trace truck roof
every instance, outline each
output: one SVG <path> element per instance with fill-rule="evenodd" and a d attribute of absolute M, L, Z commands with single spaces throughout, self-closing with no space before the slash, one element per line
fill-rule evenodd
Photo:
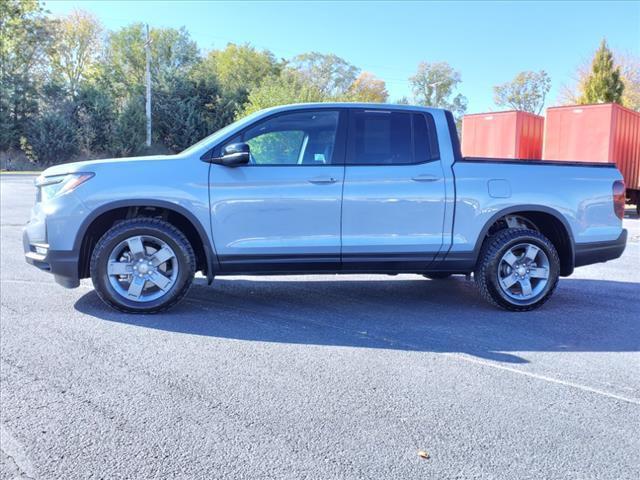
<path fill-rule="evenodd" d="M 383 103 L 371 103 L 349 102 L 317 102 L 311 103 L 288 104 L 269 108 L 261 110 L 261 112 L 270 112 L 287 111 L 300 109 L 317 108 L 353 108 L 375 110 L 390 110 L 388 109 L 414 111 L 418 110 L 428 112 L 439 111 L 444 109 L 414 105 L 407 105 Z"/>

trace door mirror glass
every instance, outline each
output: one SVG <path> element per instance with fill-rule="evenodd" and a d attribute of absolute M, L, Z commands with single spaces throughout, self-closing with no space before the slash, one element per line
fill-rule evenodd
<path fill-rule="evenodd" d="M 233 143 L 225 146 L 220 157 L 213 159 L 213 163 L 231 167 L 249 163 L 250 159 L 250 146 L 246 143 Z"/>

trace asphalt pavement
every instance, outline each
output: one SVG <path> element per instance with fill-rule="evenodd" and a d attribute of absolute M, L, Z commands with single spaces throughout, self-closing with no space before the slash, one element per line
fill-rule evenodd
<path fill-rule="evenodd" d="M 140 317 L 113 312 L 101 303 L 87 279 L 74 291 L 56 285 L 51 276 L 24 263 L 20 234 L 34 199 L 33 177 L 1 175 L 0 346 L 0 478 L 72 479 L 76 478 L 381 479 L 639 479 L 640 471 L 640 220 L 629 212 L 630 241 L 622 259 L 583 268 L 561 281 L 553 298 L 541 309 L 526 314 L 500 311 L 482 302 L 473 285 L 461 276 L 437 282 L 413 275 L 386 276 L 364 275 L 339 276 L 231 277 L 216 279 L 211 287 L 199 278 L 183 303 L 166 314 Z"/>

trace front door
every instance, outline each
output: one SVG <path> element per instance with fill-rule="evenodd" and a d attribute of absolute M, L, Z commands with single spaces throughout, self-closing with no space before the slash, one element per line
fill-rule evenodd
<path fill-rule="evenodd" d="M 350 115 L 342 214 L 342 260 L 344 270 L 411 271 L 423 271 L 442 247 L 445 206 L 445 182 L 439 155 L 434 121 L 430 114 L 424 112 L 369 110 L 351 110 Z"/>
<path fill-rule="evenodd" d="M 234 167 L 212 164 L 210 172 L 210 201 L 213 235 L 221 268 L 226 271 L 255 272 L 338 269 L 340 260 L 340 227 L 342 186 L 344 178 L 343 162 L 345 137 L 341 117 L 347 115 L 338 110 L 319 109 L 294 111 L 275 115 L 250 126 L 224 144 L 244 142 L 249 145 L 251 153 L 250 164 Z"/>

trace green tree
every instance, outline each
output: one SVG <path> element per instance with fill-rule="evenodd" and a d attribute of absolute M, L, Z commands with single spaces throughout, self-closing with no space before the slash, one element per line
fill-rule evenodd
<path fill-rule="evenodd" d="M 68 105 L 59 111 L 50 110 L 29 121 L 27 133 L 21 139 L 21 147 L 33 162 L 43 166 L 70 161 L 78 150 L 78 144 L 76 130 L 70 114 L 70 109 Z"/>
<path fill-rule="evenodd" d="M 54 77 L 59 77 L 72 97 L 76 96 L 80 88 L 81 83 L 92 77 L 96 74 L 98 60 L 101 55 L 102 44 L 101 39 L 103 29 L 99 21 L 89 13 L 81 11 L 75 11 L 55 24 L 55 33 L 52 51 L 50 57 Z"/>
<path fill-rule="evenodd" d="M 362 72 L 351 85 L 344 99 L 348 101 L 361 102 L 384 103 L 388 100 L 388 93 L 385 82 L 368 72 Z"/>
<path fill-rule="evenodd" d="M 614 51 L 615 66 L 620 68 L 620 78 L 624 86 L 621 102 L 624 106 L 640 112 L 640 56 L 630 52 Z M 591 66 L 589 62 L 585 62 L 577 67 L 572 84 L 562 84 L 558 98 L 560 104 L 567 105 L 578 104 L 583 91 L 585 82 L 590 75 L 591 70 Z"/>
<path fill-rule="evenodd" d="M 205 84 L 211 84 L 211 79 L 215 79 L 219 92 L 219 107 L 232 115 L 228 118 L 233 118 L 246 102 L 250 91 L 259 87 L 265 79 L 279 75 L 282 66 L 276 60 L 272 53 L 267 50 L 260 51 L 248 44 L 240 45 L 229 43 L 224 49 L 211 51 L 194 70 L 194 77 Z"/>
<path fill-rule="evenodd" d="M 467 107 L 467 98 L 461 94 L 453 95 L 458 86 L 461 82 L 461 77 L 460 73 L 456 71 L 446 62 L 437 62 L 433 63 L 421 62 L 415 75 L 409 78 L 409 82 L 413 92 L 415 103 L 425 106 L 448 109 L 453 113 L 458 121 L 466 111 Z"/>
<path fill-rule="evenodd" d="M 0 150 L 19 147 L 19 138 L 25 134 L 28 123 L 38 112 L 39 91 L 45 79 L 47 71 L 47 53 L 52 37 L 50 25 L 46 20 L 43 10 L 36 0 L 1 0 L 0 5 Z"/>
<path fill-rule="evenodd" d="M 288 65 L 293 69 L 297 70 L 302 77 L 304 81 L 312 85 L 325 96 L 335 98 L 343 96 L 347 93 L 359 74 L 360 69 L 349 63 L 345 60 L 333 54 L 323 54 L 316 52 L 311 52 L 295 56 Z"/>
<path fill-rule="evenodd" d="M 592 62 L 591 71 L 582 85 L 582 94 L 579 99 L 579 104 L 608 103 L 621 103 L 624 90 L 624 85 L 622 81 L 620 67 L 615 67 L 613 54 L 607 45 L 606 40 L 603 39 L 598 50 L 596 52 Z"/>
<path fill-rule="evenodd" d="M 137 154 L 142 151 L 146 137 L 146 120 L 144 106 L 144 96 L 133 95 L 126 103 L 122 111 L 115 122 L 111 147 L 111 153 L 117 156 L 128 156 Z"/>
<path fill-rule="evenodd" d="M 251 91 L 249 95 L 248 100 L 243 109 L 237 116 L 242 117 L 259 110 L 270 107 L 287 104 L 317 102 L 327 101 L 328 99 L 320 89 L 315 85 L 307 81 L 296 72 L 289 70 L 284 70 L 279 77 L 271 77 L 267 79 L 257 88 Z"/>
<path fill-rule="evenodd" d="M 75 100 L 75 122 L 80 150 L 88 155 L 98 153 L 107 153 L 111 150 L 117 111 L 114 98 L 110 94 L 108 90 L 91 83 L 81 86 Z"/>
<path fill-rule="evenodd" d="M 536 72 L 528 71 L 519 73 L 512 81 L 494 87 L 494 102 L 499 106 L 532 113 L 540 115 L 544 106 L 546 97 L 551 87 L 551 80 L 548 74 L 543 70 Z"/>
<path fill-rule="evenodd" d="M 218 92 L 214 84 L 206 84 L 187 78 L 178 78 L 172 83 L 170 88 L 161 89 L 156 92 L 154 115 L 153 119 L 155 127 L 154 136 L 157 142 L 163 145 L 173 152 L 181 151 L 201 139 L 209 133 L 223 126 L 217 114 L 217 106 Z"/>
<path fill-rule="evenodd" d="M 145 50 L 146 30 L 141 23 L 132 24 L 113 32 L 105 32 L 97 19 L 87 13 L 77 11 L 62 19 L 48 18 L 37 0 L 0 0 L 0 151 L 23 148 L 31 159 L 44 165 L 95 155 L 133 155 L 144 152 L 145 126 L 144 94 L 146 54 Z M 384 81 L 353 66 L 340 57 L 312 52 L 297 56 L 288 63 L 283 60 L 278 61 L 270 51 L 257 49 L 249 45 L 230 44 L 203 57 L 185 29 L 155 28 L 151 30 L 152 113 L 154 150 L 179 151 L 211 132 L 229 123 L 238 116 L 271 106 L 292 103 L 342 100 L 369 102 L 386 102 L 388 95 Z"/>
<path fill-rule="evenodd" d="M 138 23 L 121 28 L 115 32 L 111 32 L 108 36 L 105 54 L 105 61 L 101 68 L 101 75 L 105 82 L 116 94 L 120 98 L 124 98 L 133 92 L 140 94 L 143 90 L 144 84 L 145 60 L 145 37 L 143 24 Z"/>
<path fill-rule="evenodd" d="M 153 142 L 170 150 L 183 149 L 186 139 L 199 139 L 194 130 L 205 133 L 203 116 L 206 112 L 205 101 L 201 101 L 203 96 L 190 87 L 198 82 L 191 78 L 200 61 L 198 48 L 185 29 L 157 28 L 151 30 L 151 58 Z M 98 83 L 110 89 L 119 101 L 121 111 L 115 124 L 116 139 L 114 150 L 120 154 L 140 152 L 144 136 L 145 112 L 143 98 L 145 82 L 146 54 L 145 50 L 146 30 L 143 24 L 138 23 L 123 28 L 109 35 L 106 53 L 106 64 L 102 70 Z M 123 137 L 126 126 L 135 129 L 130 142 Z M 142 143 L 138 137 L 142 125 Z"/>
<path fill-rule="evenodd" d="M 109 35 L 106 50 L 106 61 L 102 74 L 110 80 L 118 96 L 125 99 L 128 94 L 139 94 L 144 92 L 146 56 L 145 50 L 146 34 L 144 25 L 140 22 L 123 28 Z M 178 76 L 186 75 L 199 62 L 199 54 L 197 46 L 185 29 L 159 28 L 151 30 L 151 60 L 150 64 L 152 81 L 152 89 L 156 84 L 170 81 Z"/>
<path fill-rule="evenodd" d="M 260 85 L 264 79 L 279 74 L 280 66 L 271 52 L 267 50 L 259 51 L 249 44 L 239 45 L 230 43 L 222 50 L 216 50 L 210 53 L 203 63 L 210 63 L 212 72 L 216 75 L 222 89 L 229 91 L 248 91 Z"/>

